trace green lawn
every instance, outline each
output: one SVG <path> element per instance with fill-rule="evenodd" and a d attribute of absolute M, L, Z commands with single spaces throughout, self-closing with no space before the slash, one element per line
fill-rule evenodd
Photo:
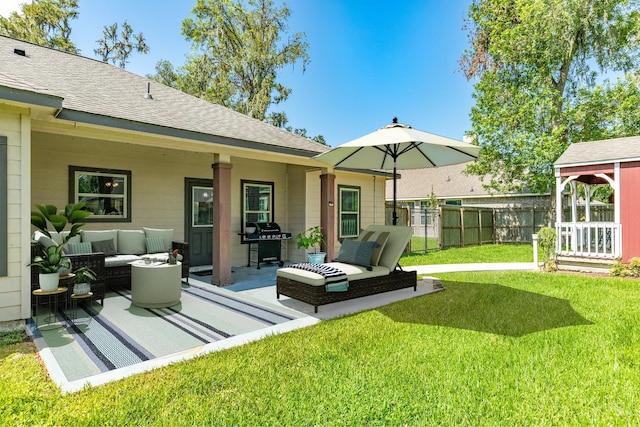
<path fill-rule="evenodd" d="M 26 343 L 0 346 L 0 425 L 369 425 L 640 425 L 640 332 L 640 286 L 637 280 L 525 272 L 440 274 L 447 290 L 335 320 L 174 365 L 67 396 L 61 396 Z"/>
<path fill-rule="evenodd" d="M 424 253 L 413 253 L 402 257 L 400 264 L 404 266 L 410 265 L 448 264 L 471 263 L 500 262 L 533 262 L 533 248 L 531 244 L 492 244 L 490 245 L 473 246 L 462 248 L 453 248 L 439 251 L 435 251 Z"/>

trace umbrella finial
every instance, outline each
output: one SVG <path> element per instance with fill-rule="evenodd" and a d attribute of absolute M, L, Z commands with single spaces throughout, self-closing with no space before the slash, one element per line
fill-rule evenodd
<path fill-rule="evenodd" d="M 392 122 L 393 124 L 397 124 L 398 123 L 398 119 L 397 117 L 393 117 Z"/>

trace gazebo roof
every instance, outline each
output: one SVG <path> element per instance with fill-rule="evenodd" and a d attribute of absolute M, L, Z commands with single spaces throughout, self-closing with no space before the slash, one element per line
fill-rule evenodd
<path fill-rule="evenodd" d="M 639 136 L 575 143 L 570 145 L 560 157 L 555 162 L 555 167 L 562 167 L 600 164 L 618 161 L 624 162 L 640 160 L 640 136 Z"/>

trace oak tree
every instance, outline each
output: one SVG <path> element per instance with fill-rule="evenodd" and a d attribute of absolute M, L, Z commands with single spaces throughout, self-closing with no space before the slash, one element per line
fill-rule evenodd
<path fill-rule="evenodd" d="M 467 25 L 470 47 L 461 58 L 461 67 L 468 79 L 474 81 L 475 104 L 471 111 L 471 129 L 469 133 L 483 149 L 480 159 L 467 168 L 470 172 L 489 179 L 488 187 L 500 191 L 527 188 L 534 192 L 547 192 L 554 187 L 553 163 L 569 144 L 575 142 L 640 134 L 638 83 L 630 73 L 638 70 L 640 54 L 639 45 L 640 8 L 637 0 L 474 0 L 469 10 Z"/>

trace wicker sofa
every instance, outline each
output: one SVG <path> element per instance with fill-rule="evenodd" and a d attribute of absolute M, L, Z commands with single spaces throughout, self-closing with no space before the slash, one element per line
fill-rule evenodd
<path fill-rule="evenodd" d="M 81 266 L 73 262 L 73 257 L 80 255 L 103 259 L 104 269 L 103 273 L 105 290 L 117 288 L 131 288 L 131 267 L 128 263 L 148 257 L 163 261 L 167 260 L 169 251 L 177 250 L 182 264 L 181 277 L 188 282 L 189 274 L 189 243 L 173 241 L 173 229 L 157 229 L 145 227 L 141 229 L 129 230 L 114 229 L 108 230 L 83 230 L 81 234 L 72 238 L 66 243 L 65 252 L 72 257 L 72 264 L 75 269 Z M 54 242 L 59 243 L 62 238 L 55 233 L 51 233 Z M 38 241 L 43 238 L 36 233 L 33 240 Z M 35 274 L 36 286 L 38 274 Z"/>
<path fill-rule="evenodd" d="M 387 238 L 380 250 L 377 261 L 371 259 L 371 266 L 349 264 L 344 262 L 332 262 L 323 264 L 338 269 L 346 273 L 348 280 L 348 290 L 340 292 L 328 292 L 324 275 L 291 267 L 279 268 L 276 274 L 276 285 L 277 299 L 284 295 L 312 305 L 317 314 L 318 306 L 384 292 L 411 287 L 417 290 L 417 275 L 415 271 L 404 271 L 399 268 L 398 262 L 403 252 L 411 239 L 412 231 L 411 227 L 373 225 L 369 227 L 359 236 L 358 240 L 366 240 L 367 236 L 376 240 L 387 234 Z"/>

